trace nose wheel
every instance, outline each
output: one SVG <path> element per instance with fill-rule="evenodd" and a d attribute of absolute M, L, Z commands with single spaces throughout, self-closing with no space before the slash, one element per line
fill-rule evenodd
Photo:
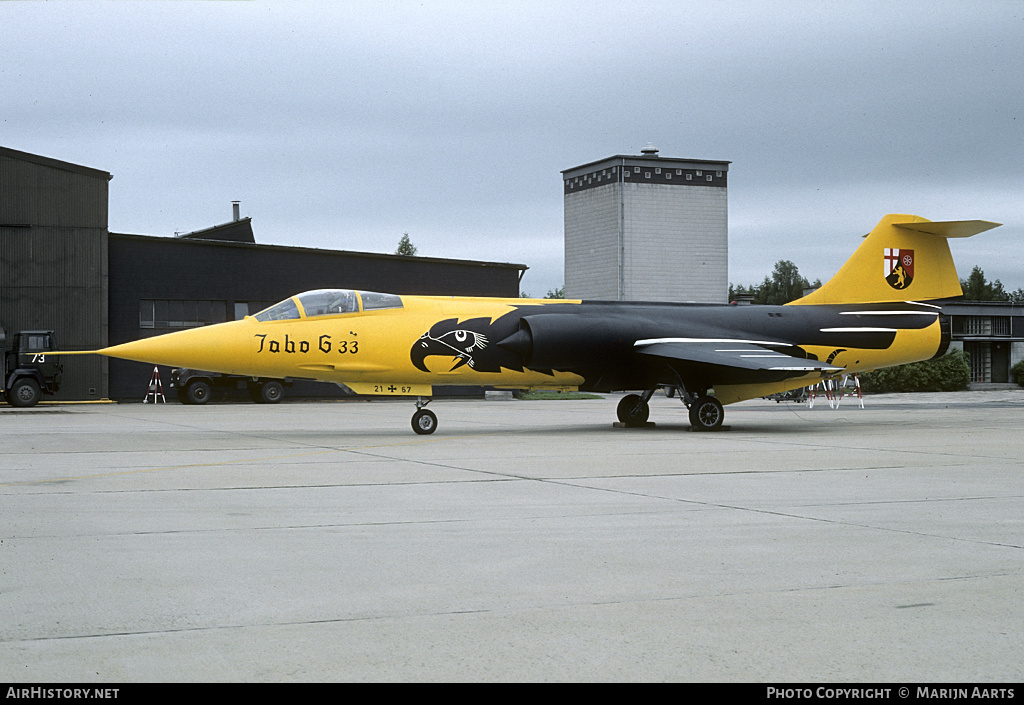
<path fill-rule="evenodd" d="M 417 411 L 412 415 L 411 425 L 414 432 L 420 435 L 428 435 L 433 433 L 437 427 L 437 417 L 432 411 L 425 408 L 430 400 L 425 401 L 418 399 L 416 403 Z"/>

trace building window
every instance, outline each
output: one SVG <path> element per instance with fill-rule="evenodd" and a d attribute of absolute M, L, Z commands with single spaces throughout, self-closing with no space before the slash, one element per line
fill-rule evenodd
<path fill-rule="evenodd" d="M 962 321 L 963 329 L 963 334 L 968 335 L 992 335 L 992 321 L 990 317 L 984 316 L 965 316 Z"/>
<path fill-rule="evenodd" d="M 139 309 L 139 326 L 143 329 L 170 329 L 197 327 L 225 321 L 225 302 L 205 300 L 140 300 Z"/>
<path fill-rule="evenodd" d="M 991 347 L 990 343 L 984 342 L 964 342 L 964 350 L 968 355 L 970 366 L 971 382 L 987 382 L 991 381 Z"/>
<path fill-rule="evenodd" d="M 713 177 L 710 174 L 706 176 L 706 181 L 711 182 Z"/>
<path fill-rule="evenodd" d="M 168 300 L 168 327 L 175 328 L 185 327 L 184 320 L 184 301 L 180 300 Z"/>
<path fill-rule="evenodd" d="M 154 322 L 154 301 L 150 300 L 140 300 L 140 328 L 146 328 L 150 329 L 155 327 Z"/>

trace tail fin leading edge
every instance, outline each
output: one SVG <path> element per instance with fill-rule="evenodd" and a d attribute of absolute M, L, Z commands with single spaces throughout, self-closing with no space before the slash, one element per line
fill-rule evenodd
<path fill-rule="evenodd" d="M 979 220 L 935 222 L 913 215 L 891 214 L 884 217 L 836 274 L 816 291 L 790 304 L 795 305 L 890 302 L 911 300 L 919 301 L 961 296 L 962 291 L 946 238 L 967 237 L 997 227 L 998 223 Z"/>

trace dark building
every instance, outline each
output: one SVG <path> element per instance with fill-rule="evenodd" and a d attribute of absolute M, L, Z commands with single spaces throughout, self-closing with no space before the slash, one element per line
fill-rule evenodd
<path fill-rule="evenodd" d="M 192 327 L 239 319 L 301 291 L 323 288 L 345 288 L 403 294 L 517 296 L 520 274 L 525 267 L 520 265 L 265 245 L 250 242 L 158 237 L 111 233 L 109 237 L 110 286 L 109 339 L 112 345 Z M 152 373 L 152 366 L 114 359 L 110 360 L 110 396 L 116 398 L 143 397 Z M 342 392 L 335 385 L 303 384 L 295 391 L 304 396 L 338 395 Z M 167 380 L 164 369 L 160 379 Z M 217 233 L 206 231 L 209 238 Z"/>
<path fill-rule="evenodd" d="M 348 288 L 403 294 L 517 297 L 524 265 L 256 244 L 250 218 L 239 218 L 237 204 L 231 222 L 173 238 L 107 232 L 107 183 L 112 176 L 105 172 L 0 147 L 0 262 L 4 276 L 0 284 L 0 324 L 9 332 L 26 329 L 54 329 L 61 349 L 94 349 L 195 326 L 234 320 L 301 291 L 320 288 Z M 95 356 L 65 357 L 64 383 L 58 399 L 144 398 L 153 366 Z M 336 386 L 307 383 L 299 393 L 321 395 L 342 393 Z M 169 370 L 160 369 L 163 381 Z"/>
<path fill-rule="evenodd" d="M 970 361 L 972 383 L 1012 383 L 1011 367 L 1024 359 L 1024 306 L 1018 303 L 1002 302 L 980 302 L 955 300 L 942 302 L 943 312 L 951 316 L 951 346 L 960 348 L 967 353 Z"/>
<path fill-rule="evenodd" d="M 109 173 L 0 147 L 0 325 L 10 334 L 19 330 L 55 329 L 57 345 L 65 349 L 94 349 L 107 344 L 107 302 L 108 290 L 107 229 Z M 98 357 L 68 358 L 60 398 L 71 399 L 99 398 L 107 394 L 106 361 Z"/>

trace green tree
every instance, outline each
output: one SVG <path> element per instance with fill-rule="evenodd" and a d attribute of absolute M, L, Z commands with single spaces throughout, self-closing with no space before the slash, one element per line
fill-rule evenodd
<path fill-rule="evenodd" d="M 986 278 L 982 269 L 975 265 L 967 279 L 960 281 L 964 294 L 964 299 L 971 301 L 1010 301 L 1010 295 L 1006 293 L 1000 280 L 989 282 Z"/>
<path fill-rule="evenodd" d="M 730 285 L 729 296 L 731 302 L 741 295 L 751 295 L 753 304 L 772 305 L 781 305 L 802 297 L 804 289 L 812 286 L 807 279 L 801 276 L 796 265 L 792 262 L 787 260 L 780 260 L 775 265 L 771 277 L 766 277 L 760 285 L 752 285 L 748 287 Z M 821 286 L 820 280 L 816 280 L 813 286 Z"/>
<path fill-rule="evenodd" d="M 543 298 L 548 299 L 565 299 L 564 290 L 564 286 L 558 288 L 549 290 Z M 521 291 L 520 298 L 534 298 L 532 295 L 525 291 Z"/>
<path fill-rule="evenodd" d="M 740 285 L 734 285 L 730 282 L 728 300 L 731 302 L 735 301 L 742 297 L 753 296 L 756 292 L 756 286 L 747 287 Z"/>
<path fill-rule="evenodd" d="M 395 254 L 413 256 L 417 255 L 418 249 L 410 242 L 409 235 L 406 231 L 400 240 L 397 248 Z"/>

